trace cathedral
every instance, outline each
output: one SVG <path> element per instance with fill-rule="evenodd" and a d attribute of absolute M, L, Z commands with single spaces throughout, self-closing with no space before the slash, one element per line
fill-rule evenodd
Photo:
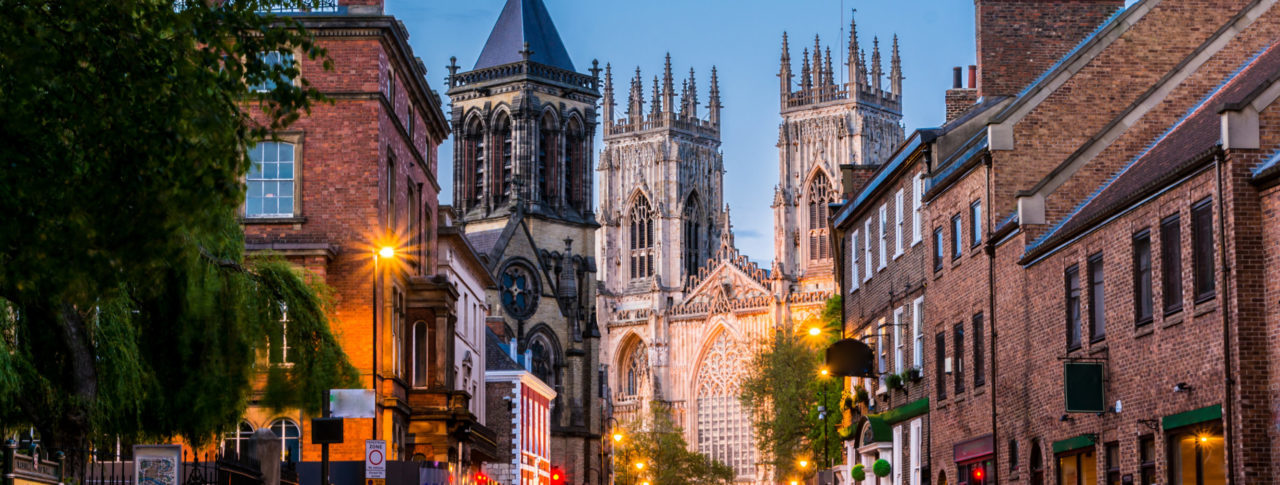
<path fill-rule="evenodd" d="M 473 69 L 460 73 L 456 62 L 449 67 L 448 93 L 452 103 L 451 123 L 454 136 L 454 206 L 469 242 L 473 245 L 497 284 L 488 290 L 487 300 L 493 309 L 486 324 L 497 333 L 511 336 L 519 362 L 556 393 L 551 405 L 550 463 L 516 463 L 546 477 L 551 466 L 563 469 L 568 483 L 601 483 L 604 479 L 601 458 L 602 377 L 598 360 L 600 333 L 595 321 L 596 262 L 593 256 L 597 223 L 593 210 L 592 159 L 597 113 L 599 68 L 584 74 L 576 70 L 544 4 L 539 0 L 508 0 Z"/>
<path fill-rule="evenodd" d="M 600 277 L 596 307 L 602 332 L 600 361 L 606 370 L 611 414 L 622 423 L 642 416 L 652 401 L 669 404 L 691 447 L 733 468 L 739 483 L 765 483 L 773 477 L 756 450 L 750 418 L 739 402 L 737 389 L 752 353 L 778 329 L 790 329 L 816 318 L 837 288 L 828 225 L 828 206 L 841 200 L 841 166 L 880 164 L 904 138 L 901 122 L 901 68 L 895 37 L 885 89 L 878 39 L 872 49 L 870 64 L 858 43 L 855 24 L 850 36 L 847 60 L 837 60 L 817 37 L 811 50 L 802 50 L 798 80 L 785 33 L 782 40 L 778 183 L 773 196 L 775 260 L 767 269 L 750 260 L 735 247 L 729 211 L 723 200 L 725 165 L 721 151 L 721 102 L 717 72 L 711 68 L 705 110 L 702 114 L 695 70 L 677 84 L 668 54 L 661 76 L 653 76 L 649 91 L 638 67 L 628 86 L 625 110 L 617 111 L 612 66 L 606 66 L 602 93 L 603 145 L 598 166 L 600 186 L 597 262 Z M 833 69 L 833 63 L 848 67 L 843 73 Z"/>

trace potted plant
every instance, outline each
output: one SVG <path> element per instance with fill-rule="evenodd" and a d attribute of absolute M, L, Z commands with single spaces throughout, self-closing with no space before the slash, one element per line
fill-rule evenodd
<path fill-rule="evenodd" d="M 865 468 L 863 464 L 857 464 L 850 470 L 851 478 L 855 481 L 861 481 L 866 479 L 866 473 Z"/>
<path fill-rule="evenodd" d="M 856 386 L 854 393 L 854 404 L 865 403 L 869 402 L 869 394 L 865 388 L 861 386 Z"/>
<path fill-rule="evenodd" d="M 886 385 L 889 389 L 894 390 L 900 390 L 904 389 L 904 383 L 903 376 L 898 374 L 889 374 L 886 378 Z"/>
<path fill-rule="evenodd" d="M 872 470 L 875 475 L 882 478 L 889 475 L 891 471 L 891 465 L 887 460 L 883 459 L 878 459 L 872 466 Z"/>
<path fill-rule="evenodd" d="M 922 378 L 922 371 L 919 367 L 914 367 L 906 371 L 908 380 L 914 383 L 919 382 Z"/>

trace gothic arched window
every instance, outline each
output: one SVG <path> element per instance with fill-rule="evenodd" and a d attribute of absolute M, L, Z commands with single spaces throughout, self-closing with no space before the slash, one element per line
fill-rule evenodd
<path fill-rule="evenodd" d="M 633 279 L 643 278 L 652 276 L 654 272 L 654 248 L 655 244 L 653 212 L 647 198 L 642 195 L 637 197 L 630 212 L 630 274 Z"/>
<path fill-rule="evenodd" d="M 682 216 L 684 224 L 683 255 L 686 277 L 695 275 L 703 259 L 701 213 L 696 192 L 690 194 L 686 202 Z"/>
<path fill-rule="evenodd" d="M 626 398 L 633 398 L 638 396 L 643 388 L 644 378 L 647 367 L 647 349 L 643 343 L 638 341 L 630 346 L 625 365 L 625 382 L 623 388 L 623 396 Z"/>
<path fill-rule="evenodd" d="M 566 199 L 569 206 L 581 212 L 586 212 L 589 197 L 588 192 L 591 182 L 586 170 L 586 162 L 583 156 L 586 152 L 586 136 L 582 124 L 578 118 L 574 117 L 569 119 L 565 132 L 564 169 L 567 176 Z"/>
<path fill-rule="evenodd" d="M 556 357 L 554 354 L 554 348 L 544 334 L 538 334 L 532 338 L 528 348 L 529 369 L 532 374 L 554 389 L 556 385 L 555 372 Z"/>
<path fill-rule="evenodd" d="M 811 181 L 806 192 L 808 211 L 809 261 L 826 261 L 832 258 L 829 236 L 829 204 L 836 202 L 835 193 L 826 175 L 822 172 L 818 172 Z"/>
<path fill-rule="evenodd" d="M 486 139 L 484 126 L 479 118 L 472 118 L 467 124 L 465 133 L 462 137 L 463 143 L 463 155 L 465 163 L 470 167 L 472 176 L 466 195 L 466 199 L 470 207 L 480 205 L 483 199 L 486 175 L 488 171 L 486 165 Z"/>
<path fill-rule="evenodd" d="M 495 123 L 495 140 L 498 144 L 498 166 L 496 170 L 500 170 L 498 198 L 498 204 L 504 204 L 514 196 L 513 190 L 514 162 L 514 150 L 512 134 L 512 123 L 510 117 L 503 112 Z"/>
<path fill-rule="evenodd" d="M 730 340 L 727 333 L 721 332 L 706 353 L 697 371 L 697 412 L 697 451 L 733 468 L 737 477 L 748 477 L 753 475 L 756 459 L 755 447 L 750 418 L 740 401 L 738 384 L 741 380 L 741 369 L 748 356 L 744 355 L 740 345 Z"/>
<path fill-rule="evenodd" d="M 560 159 L 557 154 L 559 150 L 558 143 L 558 132 L 555 118 L 549 110 L 543 116 L 539 129 L 539 139 L 535 173 L 539 200 L 545 204 L 552 205 L 553 198 L 556 196 L 555 183 L 562 178 L 557 176 L 558 169 L 556 161 Z"/>

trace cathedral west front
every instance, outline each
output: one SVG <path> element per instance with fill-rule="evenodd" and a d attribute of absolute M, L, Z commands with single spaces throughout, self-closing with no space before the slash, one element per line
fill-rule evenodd
<path fill-rule="evenodd" d="M 901 120 L 901 67 L 895 38 L 890 54 L 889 73 L 884 73 L 878 39 L 873 44 L 869 63 L 852 26 L 846 59 L 837 59 L 816 37 L 813 46 L 801 49 L 797 76 L 788 39 L 783 35 L 780 68 L 780 108 L 778 182 L 773 195 L 774 261 L 766 267 L 750 260 L 735 247 L 729 207 L 725 206 L 723 174 L 734 165 L 720 153 L 722 108 L 717 71 L 710 69 L 706 98 L 700 96 L 698 72 L 677 75 L 668 54 L 661 73 L 648 78 L 637 67 L 629 82 L 609 64 L 603 78 L 601 117 L 603 144 L 597 168 L 600 186 L 596 257 L 599 280 L 595 307 L 602 336 L 600 362 L 608 380 L 608 412 L 620 422 L 640 418 L 654 401 L 669 405 L 691 448 L 734 468 L 737 483 L 765 483 L 773 477 L 756 450 L 750 417 L 739 401 L 739 386 L 753 352 L 778 330 L 791 329 L 817 318 L 836 288 L 828 221 L 829 206 L 842 200 L 842 167 L 875 165 L 885 160 L 903 139 Z"/>

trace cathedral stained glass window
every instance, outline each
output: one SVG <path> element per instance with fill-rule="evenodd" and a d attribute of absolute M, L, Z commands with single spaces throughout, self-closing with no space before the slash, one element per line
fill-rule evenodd
<path fill-rule="evenodd" d="M 500 273 L 499 282 L 501 293 L 501 301 L 505 310 L 510 316 L 520 319 L 526 318 L 532 315 L 536 309 L 538 300 L 538 285 L 534 273 L 526 265 L 516 262 L 509 263 Z"/>
<path fill-rule="evenodd" d="M 832 258 L 829 236 L 829 204 L 835 203 L 835 193 L 825 173 L 819 172 L 812 180 L 807 191 L 808 207 L 808 231 L 809 239 L 808 252 L 810 261 L 826 261 Z"/>
<path fill-rule="evenodd" d="M 748 357 L 739 344 L 732 341 L 727 333 L 722 332 L 708 350 L 697 372 L 697 451 L 733 468 L 737 477 L 748 477 L 754 475 L 756 456 L 749 415 L 740 402 L 738 384 L 741 380 L 741 370 Z"/>
<path fill-rule="evenodd" d="M 651 207 L 646 197 L 640 195 L 633 205 L 630 215 L 630 274 L 633 279 L 643 278 L 652 276 L 654 272 L 654 219 Z"/>

